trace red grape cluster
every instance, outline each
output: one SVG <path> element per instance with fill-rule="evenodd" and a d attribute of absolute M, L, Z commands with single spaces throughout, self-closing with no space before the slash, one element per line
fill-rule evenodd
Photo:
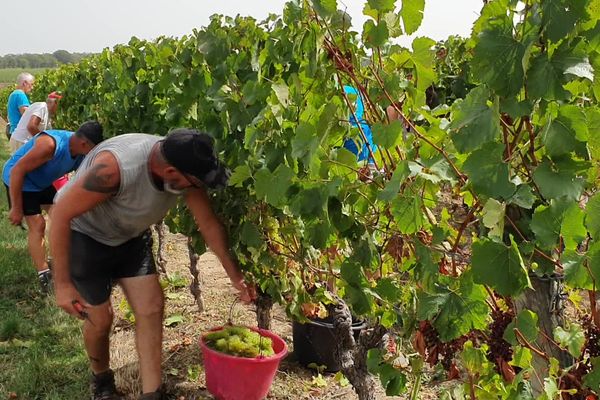
<path fill-rule="evenodd" d="M 458 370 L 456 366 L 455 359 L 456 353 L 462 350 L 466 341 L 470 339 L 476 341 L 476 335 L 472 332 L 448 342 L 442 342 L 437 331 L 429 321 L 421 321 L 419 325 L 419 330 L 417 333 L 417 349 L 425 358 L 426 362 L 433 366 L 439 361 L 449 374 L 449 378 L 453 379 L 458 377 Z"/>
<path fill-rule="evenodd" d="M 404 246 L 404 242 L 403 238 L 399 235 L 393 235 L 389 240 L 386 246 L 386 250 L 389 255 L 397 262 L 401 262 L 403 257 L 405 254 Z"/>
<path fill-rule="evenodd" d="M 486 355 L 489 361 L 495 363 L 497 372 L 504 375 L 503 369 L 506 364 L 507 363 L 512 360 L 513 352 L 511 345 L 507 341 L 503 339 L 504 333 L 507 327 L 512 321 L 514 317 L 514 313 L 511 311 L 503 311 L 498 309 L 494 309 L 491 314 L 493 322 L 489 326 L 490 332 L 487 343 L 488 343 L 489 349 Z"/>
<path fill-rule="evenodd" d="M 600 356 L 600 329 L 594 324 L 592 320 L 589 316 L 582 317 L 582 326 L 584 329 L 584 334 L 586 339 L 582 355 L 585 354 L 589 355 L 589 357 L 596 357 Z"/>
<path fill-rule="evenodd" d="M 418 338 L 422 338 L 423 344 L 421 345 L 417 345 L 417 349 L 421 352 L 423 356 L 426 356 L 426 360 L 432 367 L 438 362 L 439 351 L 442 344 L 437 331 L 429 321 L 421 321 L 419 324 Z"/>

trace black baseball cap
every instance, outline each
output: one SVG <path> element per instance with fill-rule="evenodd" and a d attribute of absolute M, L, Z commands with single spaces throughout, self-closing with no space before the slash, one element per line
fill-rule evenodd
<path fill-rule="evenodd" d="M 207 187 L 212 188 L 226 187 L 230 174 L 230 172 L 221 164 L 216 155 L 214 149 L 214 140 L 209 134 L 200 132 L 193 129 L 179 128 L 170 132 L 162 142 L 161 149 L 162 155 L 169 164 L 176 168 L 187 177 L 191 177 L 196 179 L 189 179 L 194 186 L 201 186 L 194 183 L 194 180 L 198 180 Z"/>
<path fill-rule="evenodd" d="M 103 135 L 103 128 L 99 122 L 95 121 L 87 121 L 80 126 L 75 133 L 76 136 L 83 137 L 91 142 L 96 145 L 104 140 Z"/>

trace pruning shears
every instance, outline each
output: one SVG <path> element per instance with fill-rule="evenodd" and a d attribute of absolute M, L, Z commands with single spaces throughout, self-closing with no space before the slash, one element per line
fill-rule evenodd
<path fill-rule="evenodd" d="M 89 312 L 85 311 L 85 307 L 77 300 L 72 300 L 72 304 L 75 309 L 79 314 L 81 317 L 88 321 L 93 325 L 95 326 L 95 325 L 90 318 L 88 313 Z"/>

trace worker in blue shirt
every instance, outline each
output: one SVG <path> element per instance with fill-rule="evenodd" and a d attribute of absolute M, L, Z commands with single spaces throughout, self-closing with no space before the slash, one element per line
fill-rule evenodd
<path fill-rule="evenodd" d="M 30 101 L 27 95 L 32 91 L 34 84 L 34 77 L 30 73 L 24 72 L 18 75 L 17 80 L 17 87 L 9 96 L 7 104 L 7 108 L 9 127 L 7 134 L 8 134 L 9 140 L 12 133 L 16 128 L 24 112 L 30 104 Z"/>

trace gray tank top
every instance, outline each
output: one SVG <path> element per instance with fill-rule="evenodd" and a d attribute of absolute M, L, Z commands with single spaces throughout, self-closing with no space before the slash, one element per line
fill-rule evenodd
<path fill-rule="evenodd" d="M 158 190 L 153 183 L 148 163 L 151 148 L 163 137 L 138 133 L 130 133 L 117 136 L 109 139 L 96 146 L 83 161 L 75 176 L 65 188 L 67 188 L 84 175 L 98 154 L 103 151 L 110 151 L 115 157 L 119 165 L 120 173 L 120 186 L 116 195 L 87 212 L 73 219 L 71 225 L 72 229 L 89 236 L 101 243 L 112 246 L 116 246 L 140 235 L 153 224 L 159 222 L 176 203 L 178 196 L 170 193 Z M 59 199 L 62 191 L 58 195 Z"/>

